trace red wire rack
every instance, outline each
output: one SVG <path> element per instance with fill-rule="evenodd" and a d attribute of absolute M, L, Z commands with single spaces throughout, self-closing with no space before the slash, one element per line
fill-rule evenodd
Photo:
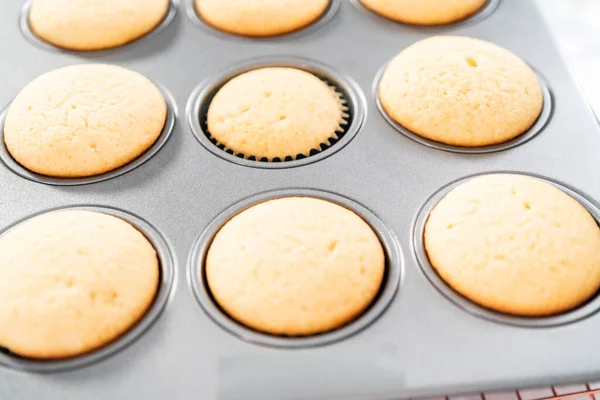
<path fill-rule="evenodd" d="M 467 396 L 459 396 L 443 397 L 432 399 L 419 399 L 422 400 L 560 400 L 564 399 L 575 400 L 600 400 L 600 382 L 588 384 L 557 386 L 543 388 L 529 389 L 490 393 L 484 393 Z"/>

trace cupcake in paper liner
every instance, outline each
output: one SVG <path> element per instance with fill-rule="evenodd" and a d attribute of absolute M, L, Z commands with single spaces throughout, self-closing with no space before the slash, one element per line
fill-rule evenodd
<path fill-rule="evenodd" d="M 250 71 L 237 76 L 229 81 L 216 93 L 209 106 L 206 124 L 210 137 L 220 148 L 237 156 L 263 161 L 288 161 L 313 155 L 333 145 L 345 132 L 349 117 L 348 108 L 342 94 L 315 75 L 300 69 L 285 67 L 268 67 Z"/>

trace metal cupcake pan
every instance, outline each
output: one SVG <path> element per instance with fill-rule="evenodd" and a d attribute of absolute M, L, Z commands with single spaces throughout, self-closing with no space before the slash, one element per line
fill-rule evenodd
<path fill-rule="evenodd" d="M 26 0 L 21 11 L 19 21 L 19 25 L 25 38 L 29 40 L 33 44 L 40 47 L 42 49 L 75 54 L 80 54 L 80 51 L 66 49 L 55 46 L 39 38 L 33 31 L 29 22 L 29 13 L 32 1 L 33 0 Z M 179 7 L 179 0 L 169 0 L 169 9 L 161 22 L 151 31 L 147 34 L 126 44 L 125 46 L 129 46 L 137 42 L 151 40 L 163 30 L 172 22 Z M 110 52 L 114 49 L 104 49 L 100 50 L 89 51 L 88 53 L 93 53 Z"/>
<path fill-rule="evenodd" d="M 534 138 L 537 134 L 541 133 L 546 125 L 552 117 L 553 101 L 551 91 L 547 82 L 540 74 L 536 74 L 542 90 L 543 104 L 540 114 L 531 127 L 526 131 L 514 138 L 503 143 L 485 146 L 467 147 L 451 145 L 435 141 L 421 136 L 409 130 L 394 120 L 385 109 L 381 103 L 379 95 L 379 85 L 382 77 L 389 63 L 379 71 L 375 79 L 372 92 L 377 108 L 385 120 L 395 129 L 407 137 L 423 145 L 436 149 L 459 153 L 470 154 L 483 154 L 507 150 L 525 143 Z"/>
<path fill-rule="evenodd" d="M 304 35 L 310 34 L 317 31 L 331 21 L 335 16 L 342 3 L 348 0 L 330 0 L 328 7 L 322 15 L 315 21 L 311 24 L 307 26 L 285 34 L 269 37 L 252 37 L 236 36 L 242 40 L 261 40 L 265 41 L 290 40 L 296 39 Z M 204 20 L 199 14 L 195 5 L 195 0 L 182 0 L 187 16 L 192 23 L 209 34 L 226 39 L 232 36 L 232 35 L 215 27 Z"/>
<path fill-rule="evenodd" d="M 424 246 L 424 232 L 429 215 L 434 208 L 451 190 L 471 179 L 484 174 L 480 174 L 459 179 L 445 186 L 429 198 L 419 212 L 415 224 L 413 238 L 413 250 L 423 272 L 440 293 L 461 308 L 475 315 L 495 322 L 524 327 L 535 328 L 551 327 L 569 324 L 590 316 L 596 313 L 600 308 L 600 291 L 594 295 L 583 304 L 569 311 L 556 315 L 542 318 L 513 316 L 488 309 L 469 300 L 454 290 L 439 276 L 430 262 Z M 537 179 L 552 185 L 578 201 L 590 214 L 600 226 L 600 209 L 583 195 L 558 182 L 539 176 L 532 176 Z"/>
<path fill-rule="evenodd" d="M 27 179 L 44 184 L 62 186 L 70 186 L 90 184 L 112 179 L 124 174 L 144 164 L 162 148 L 170 137 L 176 123 L 178 114 L 177 105 L 167 88 L 157 82 L 153 82 L 161 92 L 167 105 L 167 110 L 164 127 L 156 141 L 142 154 L 132 161 L 120 167 L 108 172 L 88 177 L 66 178 L 62 178 L 47 176 L 33 172 L 25 168 L 12 157 L 4 141 L 4 127 L 6 116 L 8 112 L 8 107 L 0 113 L 0 160 L 10 169 L 15 173 Z"/>
<path fill-rule="evenodd" d="M 278 190 L 259 194 L 243 200 L 232 206 L 216 217 L 207 227 L 197 239 L 190 256 L 188 264 L 188 278 L 192 289 L 201 306 L 214 321 L 226 330 L 244 340 L 261 345 L 285 348 L 296 348 L 322 346 L 342 340 L 366 328 L 382 314 L 394 297 L 401 280 L 402 270 L 402 254 L 397 244 L 397 240 L 385 224 L 366 208 L 349 199 L 329 192 L 298 188 L 296 189 Z M 236 215 L 253 206 L 270 200 L 287 197 L 311 197 L 326 200 L 351 210 L 363 219 L 376 234 L 384 250 L 386 262 L 386 270 L 379 293 L 367 310 L 354 320 L 339 328 L 322 334 L 302 337 L 288 337 L 278 336 L 261 333 L 246 327 L 235 321 L 224 312 L 213 299 L 207 284 L 204 269 L 204 262 L 214 237 L 225 224 Z"/>
<path fill-rule="evenodd" d="M 6 355 L 0 357 L 0 399 L 75 399 L 188 398 L 190 394 L 203 399 L 393 399 L 596 380 L 600 375 L 600 366 L 592 349 L 600 347 L 598 297 L 574 311 L 547 319 L 523 319 L 491 313 L 461 298 L 438 279 L 425 258 L 419 237 L 429 209 L 457 182 L 474 175 L 499 171 L 541 176 L 577 199 L 599 219 L 600 182 L 590 172 L 600 170 L 600 128 L 573 82 L 532 0 L 492 0 L 474 17 L 448 26 L 424 28 L 394 23 L 372 13 L 353 0 L 333 0 L 328 11 L 318 22 L 304 29 L 275 38 L 250 39 L 220 32 L 198 19 L 191 0 L 173 1 L 171 13 L 154 33 L 121 48 L 90 53 L 69 52 L 36 43 L 18 23 L 27 20 L 20 4 L 10 2 L 0 6 L 1 53 L 8 55 L 0 59 L 0 104 L 8 106 L 19 90 L 36 77 L 55 68 L 88 61 L 111 63 L 133 69 L 160 83 L 168 103 L 173 125 L 143 157 L 109 175 L 79 181 L 31 176 L 13 161 L 2 143 L 0 154 L 7 165 L 0 164 L 0 230 L 44 211 L 89 203 L 127 219 L 147 235 L 171 263 L 172 287 L 169 305 L 159 319 L 151 312 L 123 338 L 89 355 L 45 364 Z M 225 315 L 213 301 L 202 278 L 202 260 L 217 229 L 236 213 L 258 202 L 289 195 L 309 195 L 334 201 L 363 217 L 378 235 L 387 253 L 387 277 L 379 297 L 362 316 L 338 330 L 311 337 L 293 338 L 268 336 L 242 326 Z M 410 43 L 438 34 L 471 36 L 491 41 L 518 54 L 537 72 L 544 88 L 544 111 L 530 131 L 501 148 L 490 147 L 468 154 L 421 141 L 392 125 L 378 103 L 377 84 L 384 65 Z M 216 90 L 230 78 L 249 69 L 273 65 L 297 67 L 314 73 L 343 91 L 353 118 L 344 137 L 330 148 L 305 159 L 275 163 L 246 160 L 224 152 L 208 139 L 200 118 Z M 185 114 L 177 116 L 176 109 L 187 106 Z"/>
<path fill-rule="evenodd" d="M 365 111 L 365 98 L 357 84 L 349 77 L 316 61 L 303 58 L 286 56 L 288 57 L 266 57 L 246 61 L 231 68 L 214 78 L 201 83 L 192 93 L 188 102 L 186 109 L 187 120 L 194 134 L 198 140 L 207 150 L 220 157 L 231 162 L 250 167 L 270 169 L 287 168 L 302 166 L 321 160 L 340 150 L 351 141 L 359 131 L 363 123 Z M 227 152 L 213 141 L 206 125 L 206 117 L 211 101 L 222 86 L 235 77 L 249 71 L 267 67 L 288 67 L 297 68 L 312 73 L 334 88 L 341 94 L 348 111 L 347 124 L 342 125 L 344 131 L 339 134 L 339 139 L 333 144 L 317 150 L 313 149 L 310 156 L 299 158 L 293 158 L 270 162 L 247 158 Z"/>
<path fill-rule="evenodd" d="M 444 28 L 448 29 L 460 27 L 462 25 L 478 23 L 491 15 L 502 0 L 487 0 L 484 6 L 479 9 L 476 13 L 466 18 L 453 23 L 439 26 L 432 26 L 434 27 L 416 25 L 412 25 L 413 28 L 420 29 L 435 29 Z M 381 19 L 382 17 L 362 4 L 360 0 L 347 0 L 360 10 L 371 15 L 374 18 Z M 393 21 L 389 21 L 392 23 L 397 23 Z M 411 26 L 411 24 L 403 24 L 406 25 Z"/>
<path fill-rule="evenodd" d="M 158 230 L 142 218 L 116 208 L 87 205 L 80 205 L 76 206 L 70 206 L 41 211 L 18 222 L 0 232 L 1 236 L 29 219 L 49 212 L 67 210 L 81 210 L 97 212 L 113 216 L 122 219 L 130 224 L 145 236 L 155 249 L 159 260 L 160 278 L 156 295 L 151 305 L 142 318 L 124 334 L 112 342 L 91 352 L 80 356 L 56 360 L 34 360 L 18 356 L 3 350 L 0 354 L 0 365 L 17 370 L 38 373 L 46 373 L 66 371 L 84 367 L 107 358 L 130 345 L 150 327 L 160 315 L 170 298 L 176 272 L 173 256 L 168 243 Z"/>

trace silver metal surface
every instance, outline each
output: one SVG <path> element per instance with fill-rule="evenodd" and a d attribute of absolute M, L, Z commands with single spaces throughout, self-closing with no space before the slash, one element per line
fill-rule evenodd
<path fill-rule="evenodd" d="M 76 54 L 81 53 L 82 52 L 61 48 L 53 45 L 39 38 L 33 31 L 29 22 L 29 11 L 31 6 L 32 0 L 26 0 L 21 11 L 19 22 L 23 35 L 33 44 L 45 50 L 57 51 Z M 169 8 L 165 16 L 158 26 L 155 27 L 152 31 L 145 35 L 128 43 L 128 45 L 134 42 L 150 40 L 164 29 L 172 22 L 179 7 L 179 0 L 169 0 Z M 113 51 L 110 49 L 106 49 L 90 51 L 95 53 L 107 51 Z"/>
<path fill-rule="evenodd" d="M 268 41 L 291 40 L 296 39 L 304 35 L 310 34 L 325 26 L 336 15 L 341 3 L 348 0 L 330 0 L 327 10 L 317 20 L 307 27 L 290 32 L 282 35 L 261 37 L 253 37 L 235 36 L 240 40 L 246 40 L 250 41 L 257 40 Z M 183 0 L 183 4 L 185 12 L 192 23 L 204 31 L 205 33 L 226 39 L 232 36 L 232 35 L 217 28 L 211 25 L 202 18 L 195 7 L 195 0 Z"/>
<path fill-rule="evenodd" d="M 42 175 L 31 171 L 25 168 L 12 157 L 8 149 L 4 140 L 4 127 L 6 116 L 8 111 L 8 107 L 0 112 L 0 160 L 15 173 L 27 179 L 37 182 L 51 185 L 64 186 L 70 186 L 90 184 L 112 179 L 131 171 L 145 163 L 158 152 L 165 144 L 169 138 L 177 121 L 178 112 L 176 103 L 169 91 L 161 84 L 154 82 L 161 92 L 167 104 L 167 111 L 165 123 L 161 133 L 155 142 L 145 152 L 129 163 L 108 172 L 89 177 L 69 178 L 60 178 Z"/>
<path fill-rule="evenodd" d="M 141 218 L 124 211 L 110 207 L 102 207 L 82 205 L 61 207 L 42 211 L 17 222 L 5 230 L 0 231 L 0 236 L 33 217 L 52 211 L 75 210 L 93 211 L 117 217 L 129 223 L 144 235 L 156 250 L 160 268 L 160 280 L 156 296 L 151 306 L 141 320 L 118 339 L 103 347 L 82 356 L 58 360 L 33 360 L 21 357 L 5 352 L 0 352 L 0 366 L 36 373 L 46 373 L 66 371 L 84 367 L 103 360 L 130 345 L 150 327 L 160 315 L 168 301 L 175 278 L 174 261 L 170 247 L 161 234 L 149 223 Z"/>
<path fill-rule="evenodd" d="M 200 144 L 182 115 L 165 145 L 146 163 L 116 178 L 87 185 L 55 186 L 27 180 L 0 163 L 0 230 L 28 216 L 51 208 L 82 204 L 121 209 L 145 219 L 161 233 L 172 247 L 176 274 L 171 300 L 155 323 L 133 343 L 101 361 L 61 373 L 41 374 L 0 367 L 0 400 L 44 400 L 217 399 L 283 400 L 394 399 L 595 381 L 600 378 L 600 366 L 595 349 L 600 348 L 600 317 L 598 313 L 566 325 L 533 328 L 495 323 L 459 308 L 436 289 L 422 272 L 411 248 L 416 217 L 428 198 L 450 182 L 481 172 L 510 171 L 539 175 L 564 184 L 597 205 L 600 195 L 600 180 L 594 175 L 600 168 L 600 128 L 573 81 L 534 3 L 530 0 L 501 0 L 486 18 L 470 23 L 425 29 L 393 23 L 341 0 L 336 14 L 319 27 L 273 39 L 249 39 L 201 29 L 185 14 L 183 2 L 171 22 L 158 33 L 118 49 L 89 53 L 64 52 L 31 44 L 19 27 L 22 2 L 6 0 L 0 3 L 0 107 L 6 107 L 22 88 L 40 74 L 56 68 L 82 62 L 111 63 L 135 70 L 166 86 L 180 110 L 200 83 L 215 78 L 224 70 L 248 60 L 263 57 L 299 57 L 317 61 L 354 80 L 361 92 L 370 94 L 378 71 L 395 55 L 414 42 L 435 34 L 466 35 L 494 42 L 520 56 L 545 78 L 553 94 L 553 116 L 543 130 L 528 142 L 510 149 L 486 154 L 454 153 L 424 146 L 397 132 L 380 114 L 372 96 L 366 96 L 364 122 L 350 143 L 325 159 L 295 168 L 274 169 L 252 168 L 223 160 Z M 402 284 L 387 308 L 366 328 L 334 343 L 315 347 L 287 348 L 258 345 L 228 333 L 203 310 L 186 281 L 186 263 L 201 232 L 228 207 L 258 193 L 302 187 L 334 193 L 364 206 L 388 227 L 404 251 Z"/>
<path fill-rule="evenodd" d="M 488 17 L 496 8 L 501 0 L 487 0 L 485 4 L 474 14 L 462 20 L 449 24 L 444 25 L 444 28 L 455 28 L 466 25 L 478 23 Z M 362 4 L 360 0 L 347 0 L 360 10 L 371 15 L 372 18 L 377 19 L 381 18 L 379 15 Z M 415 29 L 425 30 L 430 29 L 434 30 L 439 28 L 438 26 L 428 27 L 430 26 L 417 25 L 403 24 L 409 26 Z"/>
<path fill-rule="evenodd" d="M 365 97 L 356 83 L 350 78 L 316 61 L 298 57 L 263 57 L 258 59 L 247 60 L 202 83 L 192 92 L 186 108 L 186 116 L 192 131 L 198 140 L 207 150 L 220 157 L 231 162 L 250 167 L 273 169 L 297 167 L 316 162 L 325 158 L 340 150 L 350 142 L 359 131 L 364 121 Z M 338 132 L 338 138 L 329 138 L 329 142 L 321 144 L 321 149 L 312 149 L 309 158 L 302 155 L 290 155 L 281 160 L 273 162 L 248 158 L 240 154 L 236 155 L 220 146 L 212 138 L 206 124 L 208 109 L 213 98 L 221 87 L 235 77 L 251 70 L 267 67 L 290 67 L 304 70 L 317 76 L 328 84 L 336 89 L 348 109 L 346 123 L 341 125 L 343 132 Z"/>
<path fill-rule="evenodd" d="M 465 147 L 446 144 L 425 138 L 415 133 L 404 127 L 393 119 L 385 109 L 381 103 L 379 95 L 379 84 L 382 77 L 388 64 L 377 73 L 372 92 L 375 104 L 383 117 L 392 127 L 409 138 L 421 144 L 429 147 L 452 152 L 470 154 L 482 154 L 503 151 L 525 143 L 533 138 L 542 131 L 551 118 L 552 114 L 552 94 L 545 79 L 538 74 L 538 81 L 541 85 L 543 100 L 543 107 L 539 116 L 531 127 L 520 135 L 503 143 L 493 145 L 483 146 Z"/>
<path fill-rule="evenodd" d="M 429 198 L 419 212 L 414 228 L 413 243 L 413 251 L 422 270 L 432 284 L 447 298 L 458 306 L 474 315 L 496 322 L 511 325 L 533 328 L 549 327 L 563 325 L 575 322 L 595 314 L 600 308 L 600 297 L 599 293 L 577 308 L 561 314 L 542 318 L 522 317 L 505 314 L 488 309 L 478 305 L 464 297 L 454 290 L 439 276 L 430 262 L 423 242 L 426 224 L 432 210 L 448 193 L 458 186 L 473 178 L 482 174 L 462 178 L 445 186 Z M 600 225 L 600 211 L 596 206 L 583 196 L 575 191 L 559 183 L 540 176 L 534 176 L 538 179 L 552 185 L 566 193 L 583 205 Z M 500 170 L 494 173 L 501 173 Z"/>
<path fill-rule="evenodd" d="M 264 345 L 285 348 L 296 348 L 322 346 L 342 340 L 365 329 L 379 317 L 393 299 L 401 280 L 401 267 L 403 259 L 402 254 L 397 244 L 397 240 L 381 220 L 364 207 L 344 197 L 327 192 L 299 188 L 266 192 L 246 199 L 229 208 L 212 221 L 199 237 L 194 246 L 188 265 L 188 278 L 191 286 L 200 304 L 212 319 L 226 330 L 249 342 Z M 322 334 L 304 337 L 280 337 L 256 332 L 236 322 L 225 314 L 214 301 L 207 284 L 204 269 L 205 258 L 215 236 L 225 223 L 241 212 L 255 205 L 266 201 L 286 197 L 311 197 L 327 200 L 353 211 L 369 224 L 378 237 L 384 249 L 386 256 L 386 270 L 382 285 L 377 297 L 366 311 L 360 316 L 345 326 Z"/>

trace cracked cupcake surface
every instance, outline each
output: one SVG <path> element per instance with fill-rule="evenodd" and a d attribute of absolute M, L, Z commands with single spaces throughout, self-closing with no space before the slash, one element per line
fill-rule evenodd
<path fill-rule="evenodd" d="M 89 64 L 64 67 L 44 74 L 32 81 L 18 94 L 9 107 L 4 126 L 4 140 L 10 154 L 17 162 L 30 171 L 47 176 L 66 178 L 86 177 L 101 174 L 123 166 L 134 160 L 152 146 L 161 134 L 166 121 L 167 105 L 160 90 L 149 79 L 138 73 L 118 66 L 99 64 Z"/>
<path fill-rule="evenodd" d="M 526 132 L 537 120 L 543 108 L 543 96 L 541 86 L 536 75 L 526 63 L 508 50 L 488 42 L 467 37 L 439 36 L 418 41 L 401 52 L 387 66 L 379 84 L 379 99 L 386 113 L 396 122 L 412 132 L 427 139 L 451 145 L 470 147 L 498 144 L 508 141 Z"/>
<path fill-rule="evenodd" d="M 277 335 L 303 336 L 316 334 L 338 328 L 352 321 L 366 310 L 375 298 L 381 286 L 385 270 L 385 258 L 383 248 L 377 236 L 366 222 L 352 211 L 328 201 L 307 197 L 289 197 L 264 202 L 247 209 L 234 217 L 219 230 L 210 246 L 205 263 L 205 273 L 210 291 L 221 308 L 235 320 L 255 330 Z"/>
<path fill-rule="evenodd" d="M 568 311 L 583 303 L 596 293 L 600 287 L 600 230 L 596 221 L 580 203 L 554 186 L 531 177 L 509 174 L 491 174 L 474 178 L 452 189 L 433 209 L 425 225 L 424 243 L 430 262 L 441 278 L 460 294 L 480 305 L 503 313 L 525 316 L 548 316 Z"/>
<path fill-rule="evenodd" d="M 159 277 L 159 266 L 155 249 L 141 233 L 122 219 L 101 213 L 81 210 L 63 210 L 46 213 L 29 219 L 0 236 L 0 346 L 19 356 L 41 359 L 66 358 L 83 354 L 108 344 L 131 328 L 145 313 L 150 306 L 157 292 Z"/>
<path fill-rule="evenodd" d="M 207 125 L 209 134 L 216 142 L 237 155 L 241 154 L 246 158 L 253 156 L 258 160 L 264 157 L 271 162 L 275 157 L 283 160 L 287 157 L 294 159 L 299 155 L 308 156 L 312 150 L 321 151 L 321 145 L 330 145 L 330 139 L 336 139 L 346 123 L 347 109 L 339 93 L 316 76 L 300 69 L 279 67 L 269 67 L 250 71 L 235 77 L 225 84 L 216 94 L 210 104 L 207 115 Z"/>
<path fill-rule="evenodd" d="M 135 40 L 149 33 L 161 23 L 169 11 L 169 0 L 32 0 L 29 15 L 29 24 L 34 34 L 44 41 L 61 48 L 79 51 L 93 51 L 117 47 Z"/>

